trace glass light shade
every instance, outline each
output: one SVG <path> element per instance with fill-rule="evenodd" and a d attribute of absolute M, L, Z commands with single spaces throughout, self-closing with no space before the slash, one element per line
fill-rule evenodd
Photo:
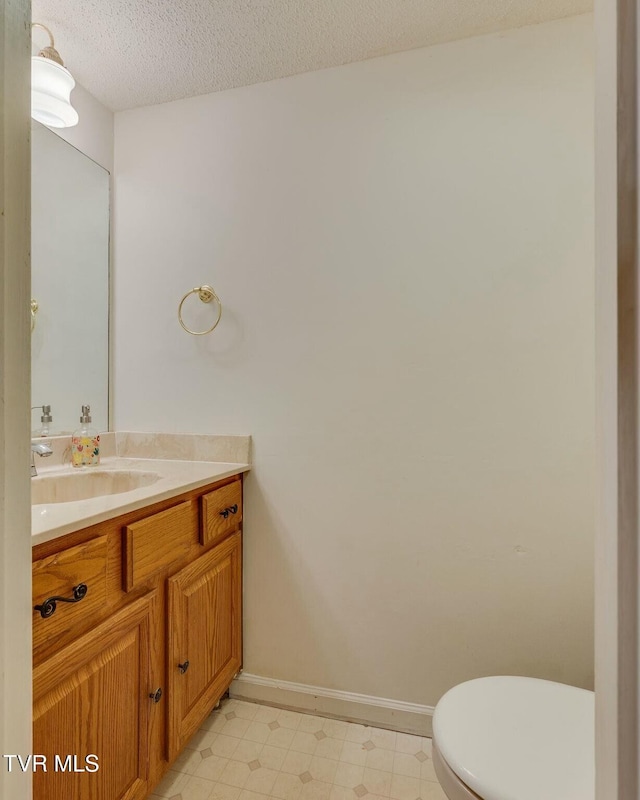
<path fill-rule="evenodd" d="M 71 104 L 70 99 L 70 94 L 75 85 L 75 80 L 66 68 L 51 59 L 35 55 L 32 59 L 31 112 L 31 116 L 37 121 L 47 126 L 58 128 L 75 126 L 78 122 L 78 114 Z"/>

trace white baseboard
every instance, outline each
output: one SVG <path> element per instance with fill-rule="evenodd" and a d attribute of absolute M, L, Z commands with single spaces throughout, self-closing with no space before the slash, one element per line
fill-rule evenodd
<path fill-rule="evenodd" d="M 289 709 L 412 734 L 431 737 L 434 707 L 400 701 L 274 679 L 242 672 L 233 682 L 229 690 L 230 697 Z"/>

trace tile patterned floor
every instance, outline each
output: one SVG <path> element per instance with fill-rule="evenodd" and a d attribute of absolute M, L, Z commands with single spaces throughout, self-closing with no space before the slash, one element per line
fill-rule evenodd
<path fill-rule="evenodd" d="M 151 797 L 175 800 L 366 800 L 447 800 L 438 783 L 432 765 L 430 739 L 228 699 L 204 723 Z"/>

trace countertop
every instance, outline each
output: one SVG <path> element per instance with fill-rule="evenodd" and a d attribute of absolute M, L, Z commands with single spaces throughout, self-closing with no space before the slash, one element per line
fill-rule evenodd
<path fill-rule="evenodd" d="M 158 473 L 161 477 L 153 484 L 121 493 L 96 497 L 78 501 L 37 505 L 32 505 L 32 545 L 36 545 L 123 514 L 207 485 L 228 477 L 250 471 L 250 464 L 206 461 L 185 461 L 169 459 L 128 458 L 116 456 L 102 459 L 99 466 L 85 468 L 96 471 L 117 470 L 144 470 Z M 77 472 L 72 466 L 38 467 L 38 477 Z"/>

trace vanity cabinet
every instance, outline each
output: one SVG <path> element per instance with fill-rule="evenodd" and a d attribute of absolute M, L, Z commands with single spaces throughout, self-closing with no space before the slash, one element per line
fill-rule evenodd
<path fill-rule="evenodd" d="M 47 755 L 47 772 L 34 772 L 34 800 L 145 800 L 228 687 L 242 666 L 242 477 L 233 477 L 34 547 L 34 753 Z"/>

